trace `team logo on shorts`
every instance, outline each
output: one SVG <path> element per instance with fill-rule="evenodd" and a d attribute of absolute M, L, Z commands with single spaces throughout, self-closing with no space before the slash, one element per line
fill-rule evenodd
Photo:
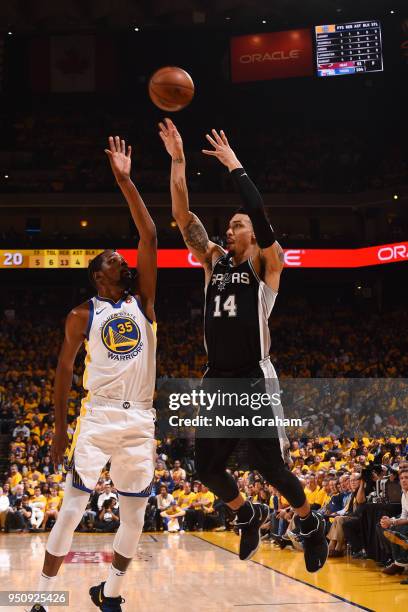
<path fill-rule="evenodd" d="M 118 354 L 126 354 L 130 353 L 136 349 L 140 343 L 141 337 L 140 329 L 136 322 L 132 318 L 125 316 L 121 316 L 109 320 L 102 326 L 102 341 L 106 348 L 113 353 Z"/>

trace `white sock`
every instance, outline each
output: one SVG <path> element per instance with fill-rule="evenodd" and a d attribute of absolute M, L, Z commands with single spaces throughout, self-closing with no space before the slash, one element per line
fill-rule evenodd
<path fill-rule="evenodd" d="M 51 577 L 46 575 L 42 572 L 39 579 L 37 589 L 37 591 L 53 591 L 54 589 L 55 582 L 57 578 L 57 576 L 55 576 Z M 45 612 L 48 612 L 48 606 L 43 605 Z"/>
<path fill-rule="evenodd" d="M 52 577 L 48 576 L 42 572 L 41 573 L 38 584 L 37 590 L 40 591 L 50 591 L 54 590 L 54 585 L 57 579 L 57 575 Z"/>
<path fill-rule="evenodd" d="M 125 572 L 120 570 L 116 568 L 111 564 L 109 569 L 109 573 L 105 584 L 103 590 L 103 594 L 107 597 L 119 597 L 121 589 Z"/>

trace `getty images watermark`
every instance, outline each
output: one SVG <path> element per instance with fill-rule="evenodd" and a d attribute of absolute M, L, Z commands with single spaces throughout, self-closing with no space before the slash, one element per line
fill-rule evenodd
<path fill-rule="evenodd" d="M 256 392 L 227 392 L 219 390 L 213 392 L 209 392 L 202 389 L 194 389 L 188 392 L 170 393 L 168 397 L 168 408 L 172 411 L 187 410 L 193 407 L 199 407 L 201 413 L 194 416 L 171 415 L 168 420 L 171 427 L 235 427 L 298 427 L 302 427 L 302 419 L 298 418 L 290 419 L 284 418 L 283 414 L 275 414 L 274 407 L 277 411 L 281 410 L 281 395 L 279 391 L 272 393 L 264 392 L 260 393 Z M 213 417 L 202 412 L 218 411 Z M 250 411 L 261 411 L 262 414 L 251 415 Z M 242 414 L 232 414 L 231 409 L 235 412 L 242 412 Z M 265 416 L 265 409 L 269 414 Z"/>
<path fill-rule="evenodd" d="M 395 436 L 401 438 L 408 437 L 408 379 L 384 378 L 361 379 L 347 378 L 283 378 L 279 381 L 275 378 L 209 378 L 205 376 L 201 379 L 186 379 L 164 378 L 158 380 L 155 403 L 158 433 L 164 438 L 168 436 L 190 440 L 194 437 L 213 438 L 282 438 L 282 429 L 287 427 L 287 434 L 299 437 L 306 436 L 366 437 Z"/>

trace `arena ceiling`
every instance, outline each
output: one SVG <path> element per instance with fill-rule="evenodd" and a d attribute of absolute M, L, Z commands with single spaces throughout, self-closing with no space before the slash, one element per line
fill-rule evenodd
<path fill-rule="evenodd" d="M 137 26 L 141 27 L 192 26 L 252 27 L 253 23 L 261 23 L 264 18 L 271 27 L 281 27 L 287 25 L 314 23 L 330 18 L 339 20 L 353 18 L 378 18 L 392 8 L 397 9 L 400 0 L 334 0 L 140 0 L 1 0 L 0 5 L 0 28 L 4 31 L 12 29 L 25 32 L 35 31 L 116 29 L 124 29 Z"/>

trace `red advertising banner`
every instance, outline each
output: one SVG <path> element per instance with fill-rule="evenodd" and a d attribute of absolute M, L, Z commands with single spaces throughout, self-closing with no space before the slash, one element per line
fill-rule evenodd
<path fill-rule="evenodd" d="M 353 249 L 284 249 L 285 268 L 355 268 L 408 261 L 408 242 L 394 243 L 365 248 Z M 94 257 L 105 249 L 68 249 L 42 249 L 20 250 L 14 249 L 0 250 L 0 269 L 84 269 Z M 201 268 L 201 264 L 192 256 L 187 249 L 158 249 L 158 267 L 171 269 L 180 268 Z M 135 267 L 137 263 L 137 249 L 118 249 L 119 253 L 125 258 L 131 267 Z"/>
<path fill-rule="evenodd" d="M 235 37 L 231 38 L 231 69 L 232 81 L 236 83 L 241 82 L 305 76 L 313 75 L 313 64 L 312 41 L 310 29 L 300 29 L 281 32 L 264 33 Z"/>
<path fill-rule="evenodd" d="M 290 268 L 354 268 L 399 262 L 408 261 L 408 242 L 399 243 L 356 249 L 284 249 L 285 267 Z M 158 249 L 158 268 L 200 268 L 201 266 L 186 249 Z M 133 249 L 118 249 L 119 253 L 125 258 L 131 267 L 137 266 L 137 251 Z"/>

